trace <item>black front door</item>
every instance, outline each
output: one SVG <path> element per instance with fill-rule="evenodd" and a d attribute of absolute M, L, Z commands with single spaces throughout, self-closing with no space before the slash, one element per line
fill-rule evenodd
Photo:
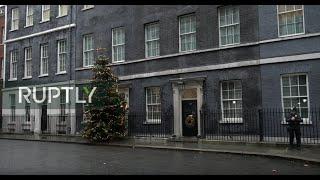
<path fill-rule="evenodd" d="M 182 103 L 182 116 L 183 132 L 183 136 L 197 136 L 198 131 L 197 120 L 197 100 L 183 100 Z"/>
<path fill-rule="evenodd" d="M 47 106 L 48 105 L 44 104 L 42 105 L 41 106 L 41 131 L 43 132 L 47 130 Z"/>

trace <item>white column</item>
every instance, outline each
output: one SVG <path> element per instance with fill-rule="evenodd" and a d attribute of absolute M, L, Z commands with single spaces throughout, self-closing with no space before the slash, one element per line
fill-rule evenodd
<path fill-rule="evenodd" d="M 198 117 L 198 124 L 197 122 L 198 126 L 198 136 L 202 135 L 201 134 L 201 124 L 200 126 L 201 120 L 201 116 L 200 111 L 202 106 L 203 98 L 203 90 L 202 85 L 199 85 L 197 88 L 197 103 L 198 113 L 197 111 Z"/>
<path fill-rule="evenodd" d="M 180 113 L 181 115 L 180 108 L 180 94 L 179 90 L 177 86 L 173 84 L 172 86 L 173 88 L 173 100 L 174 116 L 174 135 L 177 135 L 175 136 L 180 137 L 182 135 L 181 130 L 180 115 L 181 117 Z"/>
<path fill-rule="evenodd" d="M 35 120 L 34 124 L 35 122 L 34 127 L 34 133 L 40 134 L 41 132 L 41 127 L 40 129 L 41 125 L 41 119 L 40 121 L 41 117 L 40 116 L 41 106 L 40 106 L 36 104 L 34 104 L 35 108 L 34 106 L 34 112 Z"/>

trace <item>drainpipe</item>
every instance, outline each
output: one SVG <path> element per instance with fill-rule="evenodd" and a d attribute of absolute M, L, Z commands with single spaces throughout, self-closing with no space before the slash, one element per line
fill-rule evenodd
<path fill-rule="evenodd" d="M 7 13 L 7 5 L 5 5 L 5 12 L 4 16 L 5 20 L 5 25 L 4 30 L 5 28 L 4 33 L 5 33 L 3 37 L 4 37 L 3 42 L 3 52 L 4 52 L 3 56 L 4 54 L 3 59 L 3 68 L 4 66 L 2 74 L 3 76 L 3 90 L 5 87 L 5 82 L 6 78 L 5 80 L 6 75 L 5 70 L 6 72 L 6 62 L 5 64 L 6 60 L 6 41 L 7 37 L 6 39 L 7 32 L 6 34 L 7 30 L 7 15 L 6 17 Z"/>
<path fill-rule="evenodd" d="M 71 86 L 72 76 L 72 54 L 73 56 L 72 51 L 73 46 L 72 39 L 72 27 L 69 27 L 69 57 L 70 57 L 69 64 L 69 87 Z M 71 101 L 69 101 L 68 108 L 69 113 L 68 114 L 68 118 L 70 121 L 70 134 L 75 134 L 75 131 L 72 119 L 71 118 Z M 72 24 L 73 20 L 73 7 L 77 6 L 75 5 L 71 5 L 70 10 L 70 20 L 69 24 Z M 74 58 L 75 60 L 75 57 Z"/>

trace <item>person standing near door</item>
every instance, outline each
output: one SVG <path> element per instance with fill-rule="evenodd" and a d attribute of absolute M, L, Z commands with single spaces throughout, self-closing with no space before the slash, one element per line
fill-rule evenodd
<path fill-rule="evenodd" d="M 301 124 L 302 120 L 297 111 L 296 107 L 293 107 L 290 113 L 290 114 L 287 119 L 286 122 L 288 122 L 288 129 L 289 135 L 290 147 L 293 147 L 294 136 L 296 137 L 297 147 L 300 148 L 301 144 L 301 139 L 300 122 Z"/>

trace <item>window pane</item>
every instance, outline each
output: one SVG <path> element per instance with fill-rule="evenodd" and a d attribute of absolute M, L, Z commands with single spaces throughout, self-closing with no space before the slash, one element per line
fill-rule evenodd
<path fill-rule="evenodd" d="M 307 96 L 307 87 L 305 86 L 299 86 L 299 92 L 300 94 L 298 95 L 303 96 Z"/>
<path fill-rule="evenodd" d="M 241 99 L 242 93 L 242 91 L 240 90 L 235 90 L 235 99 Z"/>
<path fill-rule="evenodd" d="M 290 80 L 291 86 L 294 85 L 298 85 L 298 76 L 290 76 Z"/>
<path fill-rule="evenodd" d="M 282 77 L 282 85 L 285 86 L 289 86 L 289 77 Z"/>
<path fill-rule="evenodd" d="M 298 92 L 298 86 L 294 86 L 292 87 L 291 88 L 291 96 L 298 96 L 299 95 Z"/>
<path fill-rule="evenodd" d="M 300 107 L 306 107 L 307 109 L 308 105 L 308 99 L 305 97 L 301 97 L 300 100 Z"/>
<path fill-rule="evenodd" d="M 283 87 L 283 96 L 290 96 L 290 87 Z"/>
<path fill-rule="evenodd" d="M 283 98 L 284 107 L 287 108 L 291 108 L 291 99 L 285 98 L 284 100 Z"/>

